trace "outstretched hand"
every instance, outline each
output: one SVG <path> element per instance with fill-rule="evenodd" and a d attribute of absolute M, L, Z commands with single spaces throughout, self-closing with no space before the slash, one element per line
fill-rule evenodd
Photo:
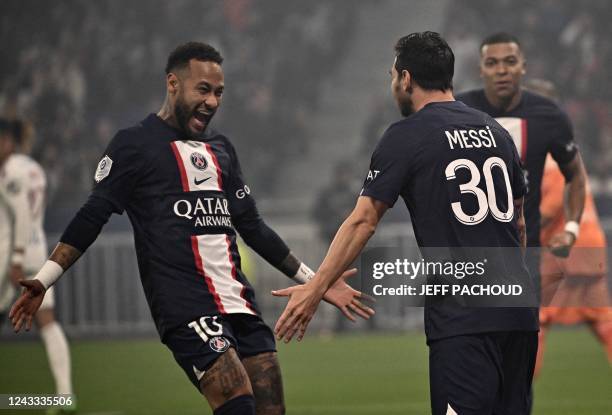
<path fill-rule="evenodd" d="M 304 336 L 308 325 L 315 313 L 324 293 L 313 288 L 313 284 L 307 283 L 307 284 L 294 286 L 271 292 L 275 296 L 279 296 L 290 297 L 286 307 L 276 324 L 274 331 L 279 341 L 284 339 L 287 344 L 297 333 L 299 342 Z"/>
<path fill-rule="evenodd" d="M 24 288 L 20 296 L 11 308 L 9 315 L 15 332 L 19 332 L 25 323 L 26 332 L 31 329 L 33 318 L 42 303 L 46 290 L 40 281 L 33 279 L 31 280 L 22 280 L 18 282 Z"/>
<path fill-rule="evenodd" d="M 323 300 L 335 306 L 350 320 L 356 322 L 353 312 L 363 319 L 367 320 L 376 313 L 373 309 L 363 304 L 360 299 L 372 302 L 376 301 L 373 298 L 363 293 L 352 288 L 345 280 L 357 274 L 357 269 L 353 268 L 344 272 L 340 278 L 328 289 L 324 295 Z"/>
<path fill-rule="evenodd" d="M 314 315 L 322 298 L 339 308 L 347 318 L 355 322 L 355 318 L 351 311 L 366 319 L 373 315 L 374 311 L 361 303 L 359 299 L 367 296 L 353 289 L 346 283 L 346 279 L 356 273 L 356 269 L 352 269 L 345 272 L 327 292 L 322 292 L 320 288 L 311 283 L 289 287 L 281 290 L 271 291 L 274 296 L 290 297 L 288 303 L 276 324 L 274 331 L 278 340 L 284 340 L 288 344 L 297 333 L 297 340 L 301 341 L 305 334 L 309 323 Z"/>

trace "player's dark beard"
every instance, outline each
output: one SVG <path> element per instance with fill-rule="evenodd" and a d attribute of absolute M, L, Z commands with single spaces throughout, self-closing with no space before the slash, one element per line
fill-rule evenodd
<path fill-rule="evenodd" d="M 191 116 L 193 112 L 188 105 L 184 103 L 181 99 L 177 99 L 175 106 L 174 114 L 177 121 L 179 127 L 182 132 L 189 137 L 193 138 L 192 133 L 188 127 L 188 123 Z"/>
<path fill-rule="evenodd" d="M 414 110 L 411 102 L 407 103 L 401 103 L 400 106 L 400 111 L 402 115 L 402 116 L 407 117 L 413 114 L 414 112 Z"/>
<path fill-rule="evenodd" d="M 408 99 L 408 101 L 400 102 L 400 111 L 402 115 L 402 116 L 407 117 L 415 113 L 413 103 L 411 99 Z"/>
<path fill-rule="evenodd" d="M 411 115 L 415 112 L 414 110 L 414 106 L 410 95 L 403 101 L 399 101 L 399 108 L 402 116 L 407 117 Z M 407 93 L 412 94 L 413 90 L 413 86 L 409 86 Z"/>

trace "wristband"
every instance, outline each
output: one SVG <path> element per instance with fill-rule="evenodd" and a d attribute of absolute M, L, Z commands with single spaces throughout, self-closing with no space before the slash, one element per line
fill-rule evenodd
<path fill-rule="evenodd" d="M 64 271 L 62 267 L 57 263 L 48 259 L 34 278 L 41 282 L 45 289 L 47 289 L 51 286 L 60 278 Z"/>
<path fill-rule="evenodd" d="M 20 266 L 23 264 L 24 258 L 24 253 L 22 252 L 13 252 L 12 256 L 11 257 L 11 264 L 13 265 Z"/>
<path fill-rule="evenodd" d="M 565 231 L 574 235 L 575 239 L 577 239 L 579 234 L 579 230 L 580 226 L 578 222 L 574 221 L 570 221 L 565 224 L 565 228 L 564 229 Z"/>
<path fill-rule="evenodd" d="M 302 263 L 301 263 L 299 268 L 295 275 L 291 278 L 295 281 L 301 284 L 304 284 L 311 280 L 312 278 L 315 274 L 306 264 Z"/>

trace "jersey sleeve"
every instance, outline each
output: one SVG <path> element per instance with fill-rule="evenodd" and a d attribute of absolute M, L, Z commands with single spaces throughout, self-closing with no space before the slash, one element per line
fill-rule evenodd
<path fill-rule="evenodd" d="M 553 135 L 553 139 L 549 150 L 554 159 L 560 166 L 564 165 L 573 160 L 578 148 L 574 140 L 573 131 L 571 122 L 566 114 L 559 110 L 555 123 L 555 127 Z"/>
<path fill-rule="evenodd" d="M 229 141 L 227 141 L 229 155 L 231 159 L 231 163 L 228 186 L 226 192 L 230 209 L 230 214 L 233 216 L 240 216 L 248 211 L 256 209 L 256 204 L 254 199 L 251 194 L 251 190 L 245 182 L 239 160 L 236 151 Z"/>
<path fill-rule="evenodd" d="M 384 134 L 374 152 L 371 159 L 370 167 L 361 192 L 361 196 L 367 196 L 383 202 L 392 207 L 396 202 L 404 186 L 411 163 L 410 153 L 404 145 L 408 140 L 400 135 L 398 126 L 391 126 Z"/>
<path fill-rule="evenodd" d="M 144 162 L 143 154 L 136 141 L 134 136 L 126 131 L 119 131 L 111 141 L 97 167 L 94 178 L 95 182 L 92 194 L 94 196 L 103 198 L 111 202 L 114 208 L 114 212 L 120 214 L 124 211 L 126 206 L 129 202 L 133 190 L 141 175 Z"/>

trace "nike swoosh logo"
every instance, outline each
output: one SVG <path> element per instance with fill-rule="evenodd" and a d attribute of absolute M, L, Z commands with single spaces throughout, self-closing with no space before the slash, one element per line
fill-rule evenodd
<path fill-rule="evenodd" d="M 201 180 L 198 180 L 198 179 L 194 177 L 194 183 L 195 185 L 199 185 L 205 182 L 209 179 L 211 178 L 209 177 L 205 178 Z"/>

